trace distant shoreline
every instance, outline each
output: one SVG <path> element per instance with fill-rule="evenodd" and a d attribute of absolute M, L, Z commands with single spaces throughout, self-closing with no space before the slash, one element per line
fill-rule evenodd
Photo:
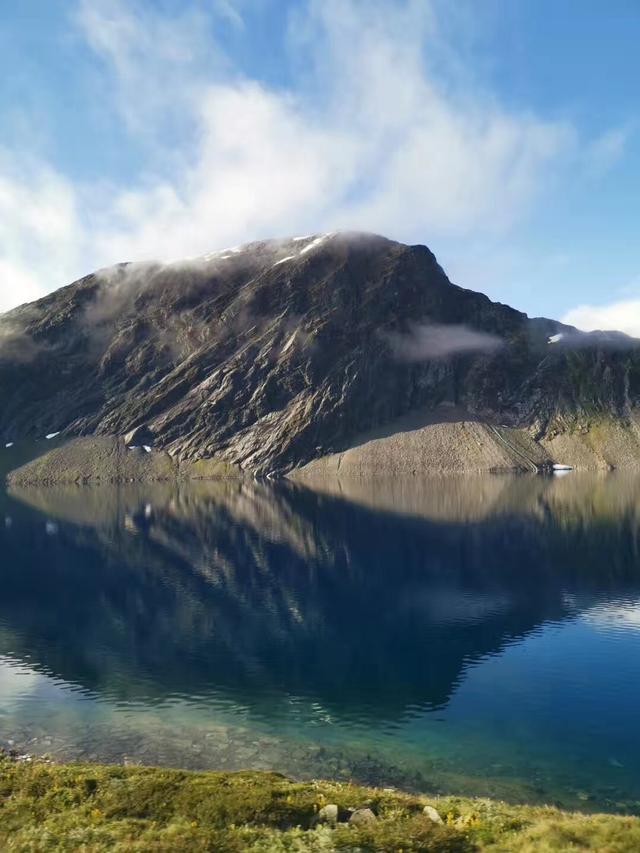
<path fill-rule="evenodd" d="M 52 446 L 45 446 L 42 442 L 31 445 L 27 460 L 17 467 L 11 467 L 11 459 L 5 455 L 3 468 L 7 484 L 21 486 L 76 485 L 105 483 L 160 482 L 190 479 L 221 479 L 242 477 L 242 473 L 237 467 L 215 460 L 205 460 L 190 462 L 180 462 L 164 451 L 151 448 L 127 446 L 123 439 L 114 436 L 61 438 Z M 16 447 L 16 454 L 21 450 L 19 443 Z"/>
<path fill-rule="evenodd" d="M 467 413 L 442 408 L 428 413 L 416 413 L 360 436 L 345 450 L 313 459 L 299 467 L 271 472 L 247 469 L 221 458 L 188 459 L 175 457 L 155 445 L 128 444 L 119 435 L 71 437 L 57 434 L 51 441 L 10 442 L 0 450 L 0 474 L 10 485 L 31 486 L 195 480 L 200 479 L 276 479 L 284 477 L 303 482 L 325 477 L 357 478 L 423 476 L 445 474 L 514 473 L 552 473 L 554 465 L 577 471 L 640 470 L 640 431 L 634 421 L 625 422 L 609 417 L 594 418 L 589 422 L 572 424 L 543 439 L 535 440 L 527 429 L 495 424 L 472 417 Z"/>

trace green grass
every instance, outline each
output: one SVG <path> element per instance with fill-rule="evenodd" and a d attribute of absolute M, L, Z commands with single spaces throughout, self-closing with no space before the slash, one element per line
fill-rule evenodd
<path fill-rule="evenodd" d="M 23 763 L 0 756 L 0 848 L 4 851 L 214 851 L 221 853 L 228 851 L 319 851 L 404 851 L 505 851 L 630 851 L 640 851 L 640 818 L 609 815 L 568 814 L 549 807 L 514 806 L 489 800 L 426 797 L 332 782 L 294 783 L 277 774 L 252 772 L 230 773 L 195 773 L 165 769 L 88 765 L 54 765 L 43 762 Z M 367 805 L 379 816 L 371 828 L 355 828 L 345 823 L 333 828 L 316 822 L 319 809 L 331 802 L 345 809 Z M 433 824 L 421 811 L 426 803 L 433 805 L 444 819 L 444 825 Z"/>

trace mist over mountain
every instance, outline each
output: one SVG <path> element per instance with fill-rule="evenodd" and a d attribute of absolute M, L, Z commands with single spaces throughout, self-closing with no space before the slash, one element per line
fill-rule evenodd
<path fill-rule="evenodd" d="M 336 233 L 254 243 L 171 264 L 122 264 L 90 275 L 34 303 L 0 316 L 0 438 L 6 443 L 60 431 L 69 436 L 105 435 L 122 436 L 141 426 L 155 446 L 179 460 L 220 459 L 256 474 L 279 474 L 364 443 L 378 429 L 389 435 L 410 431 L 401 419 L 419 415 L 421 429 L 435 412 L 437 422 L 487 424 L 488 428 L 513 430 L 540 449 L 540 455 L 522 443 L 514 450 L 507 435 L 490 433 L 494 448 L 514 460 L 520 453 L 537 463 L 555 457 L 552 444 L 564 435 L 584 439 L 602 419 L 619 430 L 626 444 L 617 456 L 635 455 L 635 417 L 640 397 L 640 342 L 619 333 L 583 333 L 553 320 L 536 319 L 451 283 L 429 248 L 409 246 L 370 234 Z M 586 442 L 602 464 L 618 464 L 609 438 Z"/>

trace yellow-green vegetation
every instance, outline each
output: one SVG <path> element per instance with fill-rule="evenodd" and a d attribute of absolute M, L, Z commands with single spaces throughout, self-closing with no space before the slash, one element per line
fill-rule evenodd
<path fill-rule="evenodd" d="M 448 853 L 479 850 L 502 851 L 640 851 L 640 818 L 609 815 L 569 814 L 550 807 L 515 806 L 483 799 L 427 797 L 333 782 L 293 782 L 277 774 L 253 772 L 230 773 L 181 771 L 155 768 L 85 765 L 55 765 L 40 761 L 20 762 L 0 756 L 0 849 L 7 851 L 75 850 L 90 851 L 294 851 L 354 851 L 440 851 Z M 319 813 L 327 804 L 336 804 L 344 818 L 349 809 L 369 807 L 377 817 L 366 825 L 355 826 L 343 821 L 335 826 L 320 822 Z M 443 821 L 441 825 L 422 812 L 426 804 L 435 808 Z"/>

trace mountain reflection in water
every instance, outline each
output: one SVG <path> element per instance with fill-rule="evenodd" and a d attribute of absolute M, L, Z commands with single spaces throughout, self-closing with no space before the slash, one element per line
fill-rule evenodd
<path fill-rule="evenodd" d="M 243 709 L 242 725 L 314 742 L 317 720 L 373 755 L 382 740 L 399 751 L 447 759 L 448 734 L 457 747 L 456 772 L 479 774 L 480 755 L 505 760 L 495 721 L 512 720 L 511 750 L 519 749 L 518 772 L 524 776 L 528 762 L 549 761 L 563 739 L 562 773 L 571 775 L 571 762 L 583 761 L 586 743 L 599 739 L 600 774 L 613 776 L 593 798 L 602 803 L 608 788 L 640 798 L 640 782 L 619 755 L 640 754 L 640 745 L 630 724 L 640 691 L 631 681 L 629 652 L 640 652 L 640 571 L 638 565 L 640 480 L 619 475 L 575 476 L 563 477 L 481 477 L 316 483 L 313 489 L 297 485 L 231 481 L 173 485 L 26 490 L 1 497 L 0 655 L 13 666 L 25 666 L 64 688 L 43 702 L 61 703 L 70 692 L 134 712 L 177 702 L 206 714 L 216 708 Z M 523 644 L 535 642 L 536 655 L 550 643 L 546 674 L 537 671 L 526 654 L 509 664 Z M 576 677 L 590 661 L 607 670 L 609 682 Z M 617 695 L 607 698 L 630 716 L 614 717 L 600 706 L 614 678 Z M 4 711 L 29 717 L 27 692 Z M 563 628 L 585 632 L 583 640 L 554 638 Z M 479 750 L 465 762 L 462 745 Z M 571 727 L 562 728 L 562 715 L 572 713 Z"/>

